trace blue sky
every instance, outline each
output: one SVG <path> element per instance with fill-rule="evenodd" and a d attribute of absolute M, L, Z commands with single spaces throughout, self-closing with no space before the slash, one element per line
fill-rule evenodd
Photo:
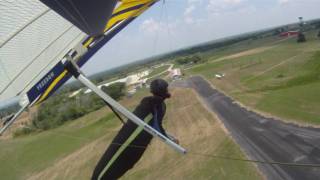
<path fill-rule="evenodd" d="M 140 60 L 144 58 L 200 43 L 238 34 L 298 21 L 298 17 L 302 16 L 307 20 L 309 19 L 320 18 L 320 0 L 166 0 L 165 3 L 161 1 L 156 4 L 121 32 L 98 52 L 88 63 L 84 68 L 84 71 L 91 74 L 135 61 Z"/>

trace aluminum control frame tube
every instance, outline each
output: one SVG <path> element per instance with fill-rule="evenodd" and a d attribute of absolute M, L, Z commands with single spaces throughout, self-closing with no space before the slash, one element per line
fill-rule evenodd
<path fill-rule="evenodd" d="M 106 102 L 110 104 L 114 109 L 122 114 L 131 121 L 142 128 L 151 135 L 158 138 L 165 143 L 175 150 L 182 154 L 186 154 L 188 152 L 184 148 L 177 144 L 167 137 L 153 128 L 135 115 L 120 104 L 100 89 L 92 82 L 82 73 L 74 62 L 72 62 L 70 57 L 67 57 L 68 60 L 65 62 L 65 66 L 68 71 L 78 80 L 84 85 L 90 89 L 101 98 Z"/>

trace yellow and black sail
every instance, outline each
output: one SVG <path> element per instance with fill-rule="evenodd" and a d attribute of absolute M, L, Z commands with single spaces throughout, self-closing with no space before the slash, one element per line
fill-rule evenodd
<path fill-rule="evenodd" d="M 112 38 L 119 32 L 124 28 L 137 17 L 140 15 L 158 0 L 123 0 L 118 2 L 118 4 L 114 10 L 107 23 L 105 23 L 102 34 L 98 36 L 89 36 L 82 41 L 80 45 L 82 50 L 84 51 L 80 52 L 75 49 L 71 49 L 68 54 L 72 56 L 77 56 L 77 61 L 76 62 L 79 67 L 83 66 L 94 54 Z M 27 95 L 31 104 L 36 104 L 40 103 L 49 97 L 60 87 L 68 80 L 70 79 L 71 75 L 65 70 L 63 65 L 60 60 L 54 67 L 27 92 Z"/>
<path fill-rule="evenodd" d="M 117 0 L 89 0 L 91 1 L 85 0 L 39 0 L 48 6 L 49 8 L 53 10 L 66 19 L 81 30 L 90 36 L 97 36 L 103 33 L 106 24 L 111 16 L 117 2 Z"/>

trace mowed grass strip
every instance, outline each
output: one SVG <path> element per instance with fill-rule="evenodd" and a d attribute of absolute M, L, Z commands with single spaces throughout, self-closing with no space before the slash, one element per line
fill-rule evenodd
<path fill-rule="evenodd" d="M 308 39 L 306 43 L 297 44 L 295 39 L 288 39 L 277 44 L 274 48 L 268 49 L 266 51 L 231 59 L 227 59 L 223 61 L 210 63 L 190 70 L 189 74 L 201 74 L 208 78 L 218 88 L 242 103 L 257 110 L 285 119 L 305 124 L 309 124 L 320 125 L 320 103 L 318 94 L 320 81 L 320 41 L 316 36 L 316 32 L 312 31 L 306 34 Z M 214 73 L 226 73 L 226 78 L 219 80 L 214 78 Z M 260 46 L 270 47 L 270 43 L 264 44 L 262 42 Z"/>
<path fill-rule="evenodd" d="M 203 107 L 192 90 L 180 89 L 174 89 L 172 98 L 167 101 L 168 107 L 165 119 L 165 127 L 169 133 L 179 138 L 181 145 L 187 148 L 191 154 L 183 155 L 179 154 L 158 140 L 154 139 L 139 162 L 121 179 L 129 180 L 142 179 L 164 179 L 168 180 L 183 179 L 242 179 L 246 180 L 255 179 L 262 179 L 262 178 L 253 164 L 238 162 L 230 162 L 229 160 L 213 159 L 206 157 L 195 155 L 191 153 L 197 153 L 221 155 L 244 158 L 244 156 L 240 149 L 223 130 L 216 118 Z M 58 160 L 51 166 L 37 173 L 35 173 L 28 179 L 52 179 L 85 180 L 90 179 L 91 174 L 97 162 L 111 141 L 114 134 L 106 133 L 95 140 Z M 117 124 L 114 129 L 120 128 Z"/>
<path fill-rule="evenodd" d="M 244 158 L 244 156 L 240 149 L 233 141 L 223 130 L 214 115 L 207 111 L 198 99 L 196 95 L 192 90 L 180 89 L 173 89 L 172 98 L 167 101 L 168 105 L 168 111 L 165 120 L 165 126 L 168 132 L 178 138 L 182 146 L 187 148 L 190 153 L 186 155 L 179 154 L 168 147 L 158 140 L 154 140 L 142 158 L 135 167 L 124 176 L 123 179 L 133 180 L 140 179 L 164 179 L 168 180 L 183 179 L 243 179 L 247 180 L 254 179 L 262 179 L 254 165 L 249 163 L 236 162 L 220 159 L 213 159 L 203 156 L 195 155 L 198 154 L 206 154 L 223 155 L 235 157 Z"/>
<path fill-rule="evenodd" d="M 103 109 L 89 114 L 80 119 L 66 124 L 59 128 L 54 129 L 17 138 L 14 139 L 4 140 L 0 142 L 0 157 L 1 161 L 0 166 L 0 170 L 1 178 L 6 179 L 25 179 L 32 174 L 53 165 L 55 162 L 85 145 L 96 139 L 102 135 L 108 130 L 112 131 L 116 125 L 114 120 L 115 118 L 110 112 Z"/>

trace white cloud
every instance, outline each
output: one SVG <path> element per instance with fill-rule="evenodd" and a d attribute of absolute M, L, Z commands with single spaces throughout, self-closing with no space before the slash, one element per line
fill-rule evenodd
<path fill-rule="evenodd" d="M 187 6 L 184 11 L 183 15 L 183 19 L 186 24 L 193 24 L 198 21 L 193 15 L 194 11 L 200 7 L 198 7 L 202 2 L 202 0 L 188 0 Z"/>
<path fill-rule="evenodd" d="M 158 22 L 152 18 L 151 18 L 144 20 L 140 26 L 140 30 L 143 32 L 148 33 L 159 33 L 157 32 L 161 31 L 162 27 L 162 23 L 160 22 Z"/>
<path fill-rule="evenodd" d="M 101 70 L 127 63 L 153 55 L 162 53 L 204 42 L 224 37 L 276 26 L 298 21 L 297 17 L 302 16 L 306 19 L 313 19 L 319 17 L 320 0 L 263 0 L 265 1 L 257 0 L 173 0 L 181 3 L 167 3 L 169 18 L 161 18 L 159 14 L 161 5 L 157 4 L 140 17 L 139 21 L 135 21 L 120 33 L 101 50 L 93 59 L 99 59 L 100 64 L 92 62 L 99 62 L 94 60 L 90 61 L 86 67 L 90 66 L 87 71 L 96 72 L 98 67 Z M 123 49 L 126 49 L 126 56 L 123 55 Z M 210 16 L 214 14 L 221 14 L 221 16 Z M 111 60 L 106 63 L 106 57 Z M 124 47 L 119 49 L 119 46 Z M 280 3 L 284 4 L 283 7 Z"/>
<path fill-rule="evenodd" d="M 223 0 L 226 4 L 237 5 L 235 4 L 239 4 L 244 1 L 242 0 Z"/>
<path fill-rule="evenodd" d="M 238 13 L 243 14 L 253 14 L 257 12 L 257 8 L 255 6 L 251 5 L 244 7 L 238 10 Z"/>
<path fill-rule="evenodd" d="M 192 4 L 186 8 L 184 12 L 185 17 L 186 16 L 189 15 L 196 9 L 195 5 Z"/>
<path fill-rule="evenodd" d="M 167 35 L 169 33 L 176 33 L 178 26 L 179 22 L 176 20 L 168 19 L 168 21 L 157 21 L 156 19 L 152 18 L 148 18 L 141 23 L 139 27 L 140 32 L 141 32 L 145 35 L 150 36 L 148 35 L 161 34 L 165 34 Z"/>
<path fill-rule="evenodd" d="M 192 12 L 196 9 L 195 5 L 191 4 L 185 9 L 184 14 L 184 19 L 185 23 L 190 24 L 194 23 L 194 18 L 192 16 Z"/>
<path fill-rule="evenodd" d="M 282 5 L 286 4 L 290 2 L 290 0 L 278 0 L 278 2 L 281 6 Z"/>
<path fill-rule="evenodd" d="M 217 15 L 225 13 L 241 6 L 245 0 L 209 0 L 207 7 L 207 11 L 211 14 Z"/>
<path fill-rule="evenodd" d="M 189 24 L 193 24 L 195 21 L 192 17 L 188 17 L 188 16 L 184 18 L 185 23 Z"/>
<path fill-rule="evenodd" d="M 202 3 L 202 0 L 188 0 L 188 4 Z"/>

